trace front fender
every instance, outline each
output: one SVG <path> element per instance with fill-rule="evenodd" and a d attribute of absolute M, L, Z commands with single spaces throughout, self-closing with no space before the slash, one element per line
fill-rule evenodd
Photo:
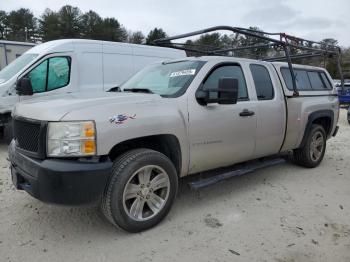
<path fill-rule="evenodd" d="M 147 136 L 171 134 L 175 136 L 179 142 L 182 154 L 182 172 L 186 172 L 186 168 L 188 168 L 189 152 L 187 130 L 187 104 L 186 100 L 168 99 L 164 98 L 159 100 L 148 101 L 130 104 L 98 106 L 75 111 L 68 113 L 61 121 L 78 120 L 94 120 L 96 124 L 97 140 L 97 151 L 98 155 L 107 155 L 115 145 L 131 139 L 139 138 Z"/>

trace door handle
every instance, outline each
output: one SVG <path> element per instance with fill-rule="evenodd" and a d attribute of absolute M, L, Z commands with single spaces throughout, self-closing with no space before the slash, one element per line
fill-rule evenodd
<path fill-rule="evenodd" d="M 253 111 L 247 110 L 249 109 L 245 109 L 240 113 L 238 114 L 242 117 L 246 117 L 255 115 L 255 112 Z"/>

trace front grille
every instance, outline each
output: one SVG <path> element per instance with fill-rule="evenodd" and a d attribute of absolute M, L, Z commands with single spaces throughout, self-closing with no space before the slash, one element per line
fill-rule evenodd
<path fill-rule="evenodd" d="M 16 142 L 16 146 L 21 149 L 29 152 L 39 154 L 40 148 L 40 138 L 42 127 L 42 126 L 41 122 L 25 119 L 14 119 L 13 121 L 13 125 L 14 137 Z"/>

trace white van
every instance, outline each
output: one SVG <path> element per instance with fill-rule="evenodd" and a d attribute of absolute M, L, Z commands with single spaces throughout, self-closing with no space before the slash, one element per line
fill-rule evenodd
<path fill-rule="evenodd" d="M 117 87 L 136 72 L 148 64 L 169 59 L 185 57 L 185 52 L 169 48 L 113 42 L 93 40 L 73 39 L 51 41 L 35 46 L 0 71 L 0 133 L 6 133 L 7 125 L 10 121 L 12 108 L 18 102 L 27 99 L 34 99 L 40 97 L 64 93 L 92 91 L 107 91 Z M 16 84 L 18 79 L 26 77 L 31 84 L 33 95 L 24 95 L 20 96 L 16 94 Z"/>

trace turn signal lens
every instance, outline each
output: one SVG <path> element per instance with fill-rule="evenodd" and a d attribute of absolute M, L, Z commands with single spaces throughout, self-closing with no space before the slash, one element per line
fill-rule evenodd
<path fill-rule="evenodd" d="M 91 140 L 86 140 L 88 141 L 82 141 L 82 153 L 86 154 L 87 155 L 95 154 L 96 150 L 96 146 L 95 141 Z"/>
<path fill-rule="evenodd" d="M 83 129 L 84 135 L 86 137 L 95 137 L 95 129 L 93 123 L 89 122 L 85 123 L 84 123 Z"/>

